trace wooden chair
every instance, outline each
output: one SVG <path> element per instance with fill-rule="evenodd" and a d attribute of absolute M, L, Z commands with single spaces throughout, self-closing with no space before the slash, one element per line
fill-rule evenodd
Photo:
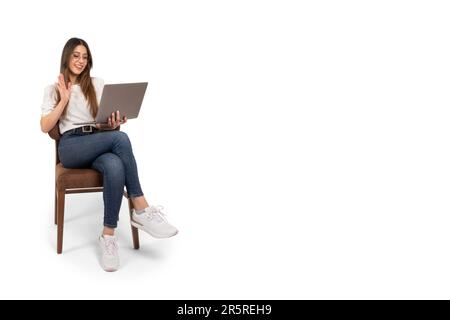
<path fill-rule="evenodd" d="M 55 140 L 56 159 L 55 176 L 55 210 L 54 214 L 55 223 L 57 226 L 57 253 L 61 255 L 63 246 L 64 215 L 65 197 L 66 194 L 95 192 L 103 192 L 103 183 L 101 173 L 93 169 L 70 169 L 64 168 L 60 162 L 58 154 L 58 146 L 61 135 L 59 131 L 59 123 L 57 123 L 53 129 L 48 133 L 51 138 Z M 139 240 L 138 229 L 132 226 L 131 227 L 132 231 L 133 245 L 134 249 L 139 249 Z M 124 196 L 128 199 L 129 211 L 131 216 L 133 206 L 132 201 L 124 190 Z"/>

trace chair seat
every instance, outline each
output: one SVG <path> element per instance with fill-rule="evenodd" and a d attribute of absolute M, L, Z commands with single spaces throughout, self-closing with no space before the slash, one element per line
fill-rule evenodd
<path fill-rule="evenodd" d="M 68 169 L 63 167 L 61 163 L 56 164 L 56 188 L 59 190 L 69 189 L 86 188 L 102 187 L 103 185 L 102 177 L 101 173 L 95 170 L 91 169 Z"/>

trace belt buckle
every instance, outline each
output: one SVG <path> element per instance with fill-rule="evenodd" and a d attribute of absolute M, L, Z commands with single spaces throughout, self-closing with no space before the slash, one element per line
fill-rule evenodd
<path fill-rule="evenodd" d="M 92 131 L 92 126 L 83 126 L 82 128 L 82 132 L 85 133 L 91 133 Z"/>

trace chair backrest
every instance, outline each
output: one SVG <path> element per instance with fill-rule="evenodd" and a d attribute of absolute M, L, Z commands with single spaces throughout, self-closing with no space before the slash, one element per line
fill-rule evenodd
<path fill-rule="evenodd" d="M 57 165 L 60 161 L 58 153 L 58 146 L 61 135 L 59 129 L 59 122 L 57 122 L 57 123 L 48 133 L 49 136 L 54 140 L 55 140 L 55 151 L 56 159 L 55 164 Z"/>

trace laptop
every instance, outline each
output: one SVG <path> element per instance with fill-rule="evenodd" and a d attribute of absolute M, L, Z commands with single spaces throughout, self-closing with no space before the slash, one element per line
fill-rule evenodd
<path fill-rule="evenodd" d="M 95 121 L 90 122 L 74 123 L 74 125 L 85 125 L 106 124 L 109 118 L 113 112 L 119 110 L 122 120 L 125 115 L 129 119 L 137 118 L 140 110 L 148 83 L 146 81 L 141 83 L 107 84 L 104 86 L 98 111 Z"/>

